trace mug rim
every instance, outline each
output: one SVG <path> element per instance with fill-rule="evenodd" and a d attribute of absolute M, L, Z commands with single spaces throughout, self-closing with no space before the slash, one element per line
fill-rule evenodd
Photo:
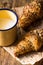
<path fill-rule="evenodd" d="M 13 12 L 16 16 L 17 19 L 15 24 L 13 24 L 15 25 L 11 27 L 11 28 L 3 30 L 0 30 L 1 31 L 7 31 L 13 28 L 17 25 L 18 21 L 18 16 L 15 11 L 12 10 L 7 8 L 1 8 L 0 10 L 7 10 Z"/>

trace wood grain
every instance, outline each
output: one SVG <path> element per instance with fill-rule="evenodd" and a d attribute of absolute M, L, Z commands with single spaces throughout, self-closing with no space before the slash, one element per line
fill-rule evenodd
<path fill-rule="evenodd" d="M 15 60 L 12 56 L 1 47 L 0 48 L 0 65 L 22 65 L 20 63 Z"/>

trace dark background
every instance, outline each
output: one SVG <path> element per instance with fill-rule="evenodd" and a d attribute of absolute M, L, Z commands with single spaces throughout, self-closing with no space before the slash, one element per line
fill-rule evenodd
<path fill-rule="evenodd" d="M 3 7 L 7 8 L 11 8 L 15 7 L 22 6 L 29 2 L 31 0 L 0 0 L 0 8 L 5 8 Z"/>

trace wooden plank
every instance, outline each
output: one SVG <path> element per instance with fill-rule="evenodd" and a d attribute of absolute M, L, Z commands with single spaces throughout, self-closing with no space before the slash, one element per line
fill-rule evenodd
<path fill-rule="evenodd" d="M 22 65 L 15 59 L 7 52 L 2 48 L 0 46 L 0 65 Z"/>

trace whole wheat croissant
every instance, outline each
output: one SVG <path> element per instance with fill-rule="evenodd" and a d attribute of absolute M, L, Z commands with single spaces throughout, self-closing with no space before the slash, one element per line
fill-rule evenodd
<path fill-rule="evenodd" d="M 18 43 L 14 50 L 15 57 L 16 56 L 20 56 L 18 55 L 24 54 L 31 51 L 38 51 L 41 47 L 43 45 L 42 41 L 43 43 L 43 29 L 36 29 L 38 30 L 34 30 L 27 33 L 23 38 L 24 39 L 20 41 L 19 44 Z"/>
<path fill-rule="evenodd" d="M 43 14 L 43 0 L 35 0 L 33 1 L 25 6 L 24 5 L 23 13 L 19 19 L 19 24 L 21 28 L 26 29 L 31 23 L 35 21 L 39 18 L 42 18 Z"/>

